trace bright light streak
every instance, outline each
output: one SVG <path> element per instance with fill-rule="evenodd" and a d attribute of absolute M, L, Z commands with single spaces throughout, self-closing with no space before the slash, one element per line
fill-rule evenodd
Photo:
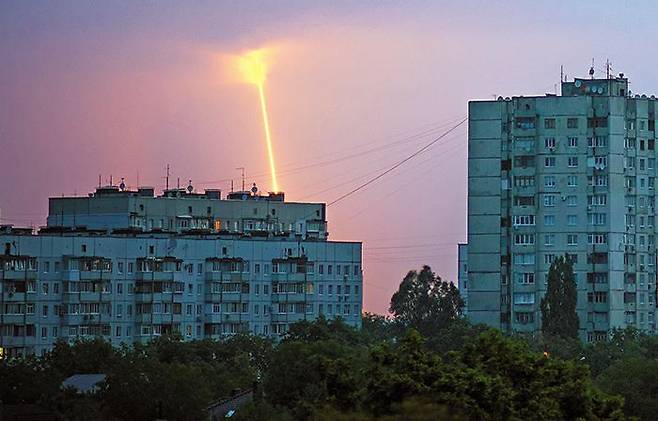
<path fill-rule="evenodd" d="M 238 58 L 238 65 L 243 78 L 244 82 L 256 85 L 258 89 L 263 120 L 267 150 L 269 159 L 269 164 L 271 175 L 272 188 L 274 192 L 279 192 L 279 187 L 277 181 L 273 149 L 270 131 L 266 100 L 265 98 L 264 87 L 267 75 L 266 50 L 261 49 L 248 52 Z"/>
<path fill-rule="evenodd" d="M 265 97 L 264 92 L 264 86 L 262 83 L 258 85 L 259 94 L 263 118 L 263 121 L 266 139 L 267 148 L 268 152 L 272 183 L 272 187 L 274 192 L 278 192 L 279 190 L 276 175 L 275 164 L 272 143 L 271 139 L 269 126 L 267 109 Z"/>

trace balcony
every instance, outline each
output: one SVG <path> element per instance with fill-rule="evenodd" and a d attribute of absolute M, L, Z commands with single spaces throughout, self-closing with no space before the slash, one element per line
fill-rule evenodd
<path fill-rule="evenodd" d="M 3 292 L 3 301 L 6 303 L 36 302 L 37 295 L 36 292 Z"/>
<path fill-rule="evenodd" d="M 180 276 L 176 277 L 176 272 L 171 271 L 149 272 L 138 271 L 135 275 L 135 279 L 139 281 L 151 281 L 172 282 L 180 279 Z"/>
<path fill-rule="evenodd" d="M 217 292 L 208 292 L 210 293 L 205 293 L 204 298 L 206 302 L 212 302 L 216 303 L 225 302 L 234 302 L 249 301 L 249 294 L 245 293 L 243 294 L 239 292 L 225 292 L 221 293 Z"/>
<path fill-rule="evenodd" d="M 242 282 L 243 278 L 243 273 L 239 272 L 232 272 L 214 271 L 210 271 L 205 273 L 205 280 L 211 282 Z"/>
<path fill-rule="evenodd" d="M 30 314 L 26 315 L 22 314 L 5 314 L 1 316 L 2 320 L 2 324 L 17 324 L 19 325 L 34 324 L 36 317 L 34 314 Z"/>
<path fill-rule="evenodd" d="M 35 270 L 13 270 L 5 270 L 0 273 L 0 279 L 9 280 L 36 280 L 38 277 L 38 272 Z"/>
<path fill-rule="evenodd" d="M 4 347 L 7 348 L 17 347 L 34 346 L 36 342 L 36 336 L 2 336 L 2 342 Z"/>
<path fill-rule="evenodd" d="M 308 296 L 311 294 L 297 293 L 271 293 L 271 301 L 274 303 L 303 303 L 311 301 L 311 297 Z"/>

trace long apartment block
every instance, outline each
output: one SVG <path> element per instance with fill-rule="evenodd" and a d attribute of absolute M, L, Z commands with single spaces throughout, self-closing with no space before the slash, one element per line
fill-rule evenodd
<path fill-rule="evenodd" d="M 56 341 L 101 336 L 115 344 L 143 342 L 164 334 L 178 333 L 185 339 L 219 338 L 241 332 L 272 336 L 284 334 L 291 323 L 319 317 L 341 318 L 351 325 L 360 327 L 362 303 L 362 243 L 328 241 L 325 204 L 285 202 L 283 194 L 260 195 L 256 191 L 231 193 L 224 199 L 217 190 L 195 193 L 190 189 L 171 189 L 156 197 L 151 187 L 132 191 L 114 186 L 105 186 L 86 197 L 51 198 L 46 226 L 37 231 L 9 226 L 0 228 L 0 324 L 0 346 L 8 356 L 45 353 Z"/>
<path fill-rule="evenodd" d="M 630 95 L 628 78 L 621 76 L 602 79 L 578 79 L 561 83 L 561 95 L 504 98 L 488 101 L 470 101 L 469 106 L 468 211 L 468 315 L 472 321 L 492 325 L 504 331 L 536 333 L 541 329 L 540 302 L 546 291 L 548 269 L 556 256 L 566 255 L 572 261 L 576 276 L 581 339 L 591 341 L 607 340 L 611 329 L 632 326 L 650 333 L 656 332 L 656 115 L 657 103 L 654 96 Z"/>

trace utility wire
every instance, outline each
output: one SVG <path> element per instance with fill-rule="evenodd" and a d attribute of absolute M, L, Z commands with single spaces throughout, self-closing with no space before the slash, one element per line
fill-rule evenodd
<path fill-rule="evenodd" d="M 468 117 L 464 117 L 460 122 L 420 149 L 413 153 L 378 175 L 350 191 L 344 194 L 326 205 L 330 206 L 339 202 L 364 188 L 378 180 L 420 154 L 442 139 L 450 133 L 455 130 L 468 120 Z"/>

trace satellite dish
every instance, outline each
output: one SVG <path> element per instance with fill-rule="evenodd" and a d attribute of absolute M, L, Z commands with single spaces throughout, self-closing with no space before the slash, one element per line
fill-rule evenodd
<path fill-rule="evenodd" d="M 605 89 L 601 86 L 599 86 L 597 91 L 598 91 L 599 94 L 603 94 L 604 90 Z"/>
<path fill-rule="evenodd" d="M 582 84 L 583 83 L 579 80 L 576 80 L 574 83 L 574 84 L 576 88 L 580 88 Z"/>

